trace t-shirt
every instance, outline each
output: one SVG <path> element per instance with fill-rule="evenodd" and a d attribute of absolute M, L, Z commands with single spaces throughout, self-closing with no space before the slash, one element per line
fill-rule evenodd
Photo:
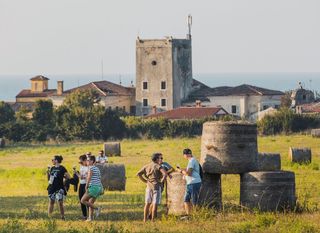
<path fill-rule="evenodd" d="M 53 166 L 50 170 L 49 182 L 49 186 L 48 189 L 49 193 L 53 193 L 60 190 L 61 189 L 65 189 L 63 181 L 65 173 L 67 173 L 67 171 L 65 167 L 60 165 L 61 166 Z"/>
<path fill-rule="evenodd" d="M 108 157 L 106 156 L 98 156 L 97 158 L 97 162 L 102 164 L 107 162 L 108 161 Z"/>
<path fill-rule="evenodd" d="M 95 166 L 93 166 L 89 167 L 89 168 L 92 173 L 91 180 L 89 181 L 89 185 L 98 186 L 102 186 L 101 181 L 101 174 L 99 168 Z"/>
<path fill-rule="evenodd" d="M 187 170 L 190 168 L 194 169 L 192 171 L 192 172 L 191 176 L 185 176 L 186 182 L 188 184 L 192 184 L 199 183 L 201 182 L 200 171 L 199 163 L 193 156 L 189 161 L 188 163 Z"/>
<path fill-rule="evenodd" d="M 147 187 L 150 189 L 154 190 L 158 190 L 161 186 L 161 182 L 162 174 L 160 170 L 161 169 L 163 169 L 160 165 L 154 162 L 151 162 L 143 167 L 137 174 L 138 175 L 144 175 L 147 179 Z"/>
<path fill-rule="evenodd" d="M 80 176 L 80 184 L 86 184 L 88 173 L 89 169 L 88 166 L 82 166 L 81 164 L 80 168 L 80 172 L 79 170 Z"/>

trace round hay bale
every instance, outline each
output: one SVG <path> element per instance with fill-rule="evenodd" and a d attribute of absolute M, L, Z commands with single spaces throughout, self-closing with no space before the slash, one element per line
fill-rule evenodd
<path fill-rule="evenodd" d="M 0 138 L 0 148 L 4 148 L 5 146 L 5 140 L 2 138 Z"/>
<path fill-rule="evenodd" d="M 289 160 L 294 163 L 298 163 L 302 164 L 303 163 L 311 163 L 312 156 L 311 149 L 312 148 L 294 148 L 290 147 L 289 150 Z"/>
<path fill-rule="evenodd" d="M 258 153 L 258 167 L 257 171 L 277 171 L 281 170 L 281 158 L 279 153 Z"/>
<path fill-rule="evenodd" d="M 213 208 L 219 210 L 221 209 L 222 205 L 222 200 L 221 179 L 221 175 L 219 174 L 212 174 L 204 173 L 203 176 L 202 181 L 202 185 L 200 190 L 199 199 L 199 205 L 203 207 Z"/>
<path fill-rule="evenodd" d="M 311 132 L 312 137 L 320 137 L 320 129 L 312 129 Z"/>
<path fill-rule="evenodd" d="M 204 122 L 201 143 L 201 159 L 200 161 L 203 168 L 204 172 L 208 173 L 229 174 L 238 174 L 257 170 L 257 124 L 229 122 Z"/>
<path fill-rule="evenodd" d="M 100 169 L 101 175 L 101 179 L 104 189 L 112 191 L 125 191 L 126 181 L 126 175 L 125 166 L 122 164 L 111 164 L 105 163 L 107 164 L 97 164 L 96 166 Z"/>
<path fill-rule="evenodd" d="M 293 172 L 283 171 L 267 171 L 265 172 L 254 172 L 246 173 L 241 175 L 240 192 L 240 204 L 251 209 L 258 209 L 261 211 L 277 211 L 289 209 L 294 209 L 296 201 L 295 190 L 295 175 Z"/>
<path fill-rule="evenodd" d="M 104 143 L 104 151 L 106 156 L 121 156 L 121 151 L 120 142 L 106 142 L 108 143 Z"/>
<path fill-rule="evenodd" d="M 171 174 L 172 178 L 171 179 L 167 178 L 167 212 L 168 214 L 177 215 L 182 215 L 186 214 L 184 207 L 184 196 L 186 184 L 186 182 L 183 178 L 182 174 L 178 172 L 174 172 L 172 173 Z"/>

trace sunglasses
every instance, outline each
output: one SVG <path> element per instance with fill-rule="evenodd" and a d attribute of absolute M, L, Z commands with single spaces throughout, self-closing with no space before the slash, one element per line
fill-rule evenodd
<path fill-rule="evenodd" d="M 158 158 L 162 160 L 163 160 L 163 157 Z"/>

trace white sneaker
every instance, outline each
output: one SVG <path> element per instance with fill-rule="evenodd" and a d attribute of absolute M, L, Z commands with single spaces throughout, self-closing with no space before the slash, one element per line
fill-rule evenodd
<path fill-rule="evenodd" d="M 86 221 L 87 222 L 91 222 L 92 220 L 89 216 Z"/>
<path fill-rule="evenodd" d="M 95 212 L 95 216 L 97 219 L 99 215 L 100 215 L 102 207 L 98 207 Z"/>

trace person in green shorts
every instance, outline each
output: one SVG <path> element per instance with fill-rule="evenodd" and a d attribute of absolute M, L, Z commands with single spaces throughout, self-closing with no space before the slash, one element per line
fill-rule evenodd
<path fill-rule="evenodd" d="M 86 188 L 86 192 L 83 196 L 81 200 L 81 203 L 89 207 L 89 215 L 87 219 L 87 221 L 92 221 L 94 212 L 96 210 L 95 217 L 98 217 L 101 211 L 101 207 L 96 207 L 94 204 L 96 200 L 103 192 L 103 187 L 101 181 L 101 176 L 99 168 L 95 166 L 95 156 L 91 155 L 92 156 L 89 156 L 87 160 L 89 168 L 87 179 Z"/>

